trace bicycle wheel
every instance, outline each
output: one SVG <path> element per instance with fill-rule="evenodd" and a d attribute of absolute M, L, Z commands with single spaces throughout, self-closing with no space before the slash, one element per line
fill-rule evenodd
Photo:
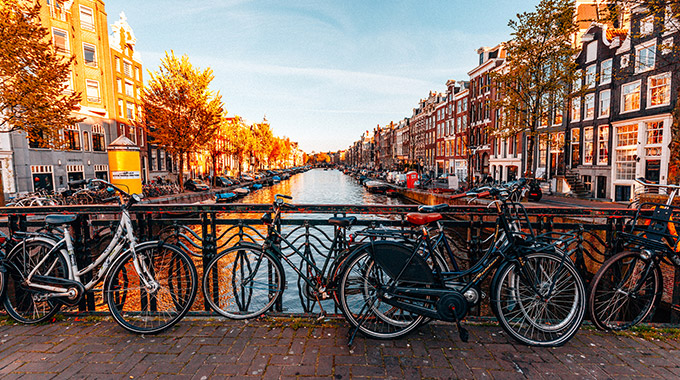
<path fill-rule="evenodd" d="M 203 279 L 203 291 L 206 299 L 213 310 L 226 317 L 234 319 L 245 319 L 254 318 L 267 312 L 283 293 L 285 281 L 283 269 L 278 259 L 273 256 L 267 251 L 262 251 L 259 247 L 237 246 L 220 253 L 206 268 Z"/>
<path fill-rule="evenodd" d="M 55 300 L 48 298 L 48 292 L 29 288 L 24 283 L 25 278 L 40 264 L 35 274 L 39 275 L 70 279 L 70 273 L 64 250 L 54 251 L 41 265 L 40 262 L 56 243 L 50 240 L 33 238 L 25 240 L 13 248 L 8 255 L 5 262 L 6 276 L 4 307 L 8 314 L 15 320 L 22 323 L 31 324 L 42 322 L 50 318 L 59 311 L 61 304 Z"/>
<path fill-rule="evenodd" d="M 598 271 L 590 285 L 588 302 L 590 318 L 597 328 L 604 330 L 623 330 L 635 325 L 651 315 L 661 299 L 663 289 L 661 268 L 650 258 L 644 259 L 639 252 L 625 251 L 610 257 Z"/>
<path fill-rule="evenodd" d="M 340 273 L 340 280 L 338 284 L 338 293 L 337 300 L 342 313 L 350 324 L 366 335 L 378 339 L 390 339 L 402 336 L 412 331 L 425 321 L 424 317 L 388 304 L 380 300 L 377 294 L 377 290 L 388 285 L 393 280 L 372 260 L 369 250 L 365 248 L 358 251 L 347 259 L 347 263 Z"/>
<path fill-rule="evenodd" d="M 137 267 L 132 252 L 128 252 L 115 262 L 106 279 L 104 286 L 104 296 L 109 309 L 116 322 L 128 331 L 141 334 L 155 334 L 167 329 L 179 321 L 188 311 L 192 305 L 197 292 L 197 272 L 191 258 L 177 247 L 162 242 L 146 242 L 137 246 L 135 250 L 139 263 Z M 143 274 L 151 283 L 147 287 L 140 278 L 140 274 L 136 268 L 142 268 Z"/>
<path fill-rule="evenodd" d="M 520 268 L 516 262 L 507 262 L 499 268 L 493 280 L 491 290 L 492 294 L 491 307 L 504 330 L 515 339 L 527 345 L 544 346 L 559 346 L 568 341 L 577 331 L 582 323 L 585 312 L 586 300 L 583 281 L 569 258 L 546 252 L 535 252 L 522 257 Z"/>

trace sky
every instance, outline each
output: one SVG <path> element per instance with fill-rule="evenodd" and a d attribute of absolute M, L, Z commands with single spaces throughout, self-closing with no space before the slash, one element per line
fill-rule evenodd
<path fill-rule="evenodd" d="M 105 0 L 109 26 L 118 20 L 120 12 L 124 12 L 137 40 L 136 49 L 141 55 L 146 81 L 149 77 L 147 70 L 156 71 L 165 52 L 172 50 L 178 56 L 186 54 L 194 66 L 213 69 L 215 77 L 210 88 L 219 91 L 229 116 L 238 115 L 256 123 L 266 117 L 275 135 L 288 137 L 308 153 L 346 149 L 365 132 L 411 116 L 413 108 L 432 91 L 445 92 L 447 79 L 468 80 L 467 73 L 478 64 L 477 48 L 484 46 L 494 46 L 510 38 L 511 31 L 506 24 L 519 13 L 533 10 L 540 0 L 320 0 L 316 1 L 182 0 Z"/>

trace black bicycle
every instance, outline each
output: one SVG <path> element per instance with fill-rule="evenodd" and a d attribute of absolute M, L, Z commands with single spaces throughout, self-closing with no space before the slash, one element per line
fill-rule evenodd
<path fill-rule="evenodd" d="M 234 246 L 221 252 L 206 266 L 203 278 L 203 289 L 206 300 L 215 311 L 226 317 L 234 319 L 246 319 L 258 317 L 271 309 L 280 300 L 286 284 L 283 262 L 287 263 L 299 276 L 298 284 L 301 294 L 301 299 L 307 299 L 319 305 L 321 315 L 326 315 L 320 301 L 332 299 L 335 292 L 335 284 L 333 274 L 337 272 L 336 267 L 348 251 L 347 229 L 355 222 L 356 217 L 335 217 L 328 219 L 328 223 L 335 227 L 334 237 L 328 251 L 319 263 L 305 248 L 286 238 L 280 231 L 282 208 L 294 209 L 295 205 L 284 202 L 293 198 L 285 195 L 277 194 L 273 203 L 273 211 L 265 213 L 261 219 L 267 227 L 267 232 L 262 245 L 241 241 Z"/>
<path fill-rule="evenodd" d="M 584 317 L 586 300 L 583 281 L 569 258 L 559 247 L 560 241 L 540 239 L 535 236 L 525 210 L 520 204 L 509 202 L 507 189 L 487 188 L 483 192 L 469 195 L 478 197 L 490 195 L 496 199 L 490 204 L 498 210 L 498 227 L 493 244 L 479 261 L 468 269 L 448 271 L 437 254 L 443 250 L 447 260 L 455 263 L 456 257 L 448 245 L 434 246 L 427 226 L 442 219 L 440 212 L 447 206 L 423 207 L 420 213 L 407 214 L 407 220 L 421 229 L 415 243 L 411 245 L 393 241 L 371 241 L 352 251 L 340 268 L 338 291 L 338 303 L 345 317 L 354 328 L 350 341 L 350 345 L 357 331 L 374 338 L 385 339 L 400 337 L 412 331 L 429 319 L 456 322 L 462 340 L 467 341 L 468 333 L 460 324 L 472 307 L 479 304 L 482 298 L 480 288 L 482 281 L 495 272 L 490 289 L 491 308 L 504 330 L 511 336 L 524 344 L 540 346 L 558 346 L 567 342 L 578 330 Z"/>

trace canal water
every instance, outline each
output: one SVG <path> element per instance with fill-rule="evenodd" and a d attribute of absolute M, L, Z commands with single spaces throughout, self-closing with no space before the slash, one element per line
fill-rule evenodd
<path fill-rule="evenodd" d="M 242 199 L 241 203 L 271 203 L 276 194 L 284 194 L 294 197 L 290 202 L 296 204 L 341 204 L 364 205 L 372 204 L 385 205 L 392 205 L 407 204 L 398 197 L 389 197 L 385 195 L 369 193 L 356 179 L 338 170 L 332 169 L 314 169 L 294 175 L 289 179 L 269 187 L 265 187 L 251 193 Z"/>
<path fill-rule="evenodd" d="M 293 199 L 286 202 L 299 205 L 312 204 L 318 205 L 329 204 L 360 205 L 401 205 L 409 203 L 398 197 L 389 197 L 385 195 L 369 193 L 356 179 L 336 169 L 313 169 L 306 172 L 298 173 L 277 184 L 259 189 L 240 199 L 238 203 L 257 204 L 271 204 L 276 194 L 290 195 Z M 333 238 L 333 227 L 325 225 L 307 229 L 296 226 L 284 225 L 281 233 L 300 251 L 305 251 L 305 242 L 309 242 L 314 260 L 321 268 Z M 299 289 L 306 289 L 304 283 L 288 263 L 282 262 L 284 268 L 287 286 L 283 294 L 282 305 L 283 313 L 316 313 L 320 311 L 318 304 L 310 300 L 309 293 Z M 323 214 L 283 214 L 282 219 L 326 219 L 333 215 Z M 284 254 L 299 268 L 303 268 L 302 259 L 291 249 L 284 249 Z M 336 313 L 335 306 L 332 300 L 321 301 L 322 306 L 327 313 Z M 360 215 L 362 219 L 378 220 L 389 218 L 389 215 Z M 250 215 L 223 215 L 227 218 L 254 217 Z M 264 226 L 258 226 L 258 231 L 262 234 L 266 233 Z M 353 232 L 364 227 L 355 227 L 349 231 Z M 306 232 L 310 238 L 305 238 Z M 255 238 L 260 243 L 261 239 Z"/>

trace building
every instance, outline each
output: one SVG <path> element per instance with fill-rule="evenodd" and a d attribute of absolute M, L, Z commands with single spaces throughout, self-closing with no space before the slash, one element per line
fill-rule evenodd
<path fill-rule="evenodd" d="M 455 173 L 460 181 L 468 181 L 468 125 L 469 81 L 460 81 L 454 83 L 446 84 L 450 92 L 450 99 L 449 97 L 453 130 L 453 134 L 448 139 L 450 147 L 449 164 L 449 173 Z"/>
<path fill-rule="evenodd" d="M 470 122 L 468 131 L 469 167 L 469 174 L 472 180 L 481 180 L 490 174 L 490 158 L 492 153 L 491 142 L 488 132 L 493 128 L 491 104 L 492 96 L 491 72 L 502 65 L 505 59 L 505 50 L 502 44 L 492 48 L 482 47 L 477 50 L 480 64 L 468 73 L 470 81 L 469 94 L 469 118 Z"/>
<path fill-rule="evenodd" d="M 115 122 L 111 119 L 114 113 L 113 80 L 109 62 L 111 62 L 107 28 L 107 18 L 104 7 L 104 2 L 100 0 L 74 0 L 68 1 L 46 0 L 41 10 L 41 22 L 50 32 L 56 51 L 66 57 L 75 56 L 67 91 L 76 91 L 84 94 L 75 115 L 84 120 L 63 131 L 66 146 L 64 150 L 47 149 L 27 139 L 25 133 L 14 133 L 10 135 L 10 147 L 13 154 L 12 161 L 14 187 L 5 185 L 5 189 L 12 189 L 18 192 L 30 192 L 40 189 L 57 190 L 66 188 L 68 182 L 85 178 L 108 178 L 108 160 L 106 146 L 117 137 Z"/>

